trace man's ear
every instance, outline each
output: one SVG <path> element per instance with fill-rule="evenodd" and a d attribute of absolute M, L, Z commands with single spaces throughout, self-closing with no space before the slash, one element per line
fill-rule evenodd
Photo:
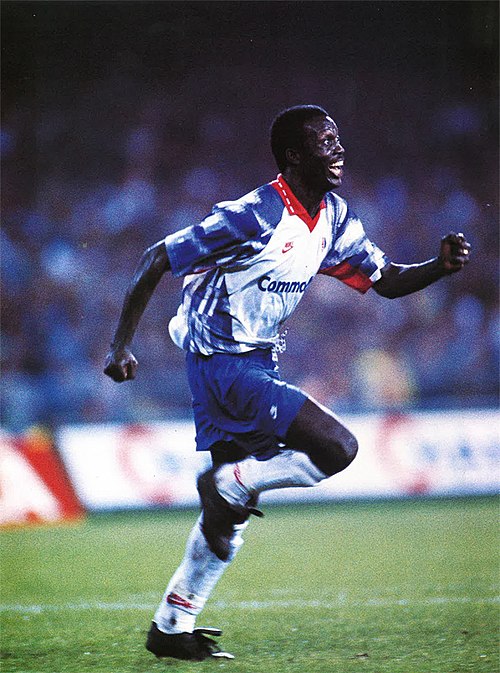
<path fill-rule="evenodd" d="M 288 164 L 297 165 L 300 163 L 300 152 L 296 150 L 291 148 L 287 148 L 285 152 L 285 156 Z"/>

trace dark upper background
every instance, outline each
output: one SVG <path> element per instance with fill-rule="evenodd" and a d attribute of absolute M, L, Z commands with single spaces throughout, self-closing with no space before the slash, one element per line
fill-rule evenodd
<path fill-rule="evenodd" d="M 468 270 L 411 297 L 388 302 L 371 292 L 362 297 L 332 279 L 317 278 L 289 325 L 288 352 L 282 359 L 284 375 L 339 411 L 418 407 L 478 406 L 496 404 L 498 372 L 498 223 L 498 6 L 490 2 L 2 2 L 2 235 L 3 307 L 2 316 L 3 424 L 18 430 L 33 424 L 162 418 L 189 414 L 189 395 L 184 377 L 182 353 L 171 344 L 165 329 L 179 299 L 181 281 L 163 281 L 141 323 L 134 345 L 141 365 L 136 383 L 118 386 L 101 375 L 103 359 L 115 326 L 126 286 L 142 250 L 166 234 L 202 218 L 216 201 L 235 198 L 277 174 L 268 145 L 268 130 L 274 115 L 286 106 L 308 101 L 325 106 L 337 121 L 346 151 L 346 180 L 340 192 L 361 217 L 370 236 L 395 261 L 420 261 L 437 254 L 439 238 L 450 230 L 464 231 L 475 247 Z"/>

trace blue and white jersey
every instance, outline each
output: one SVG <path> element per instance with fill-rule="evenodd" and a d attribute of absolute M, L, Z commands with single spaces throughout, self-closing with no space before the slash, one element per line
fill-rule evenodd
<path fill-rule="evenodd" d="M 170 336 L 178 346 L 188 351 L 208 355 L 215 353 L 238 353 L 276 345 L 281 325 L 293 312 L 316 274 L 321 273 L 335 277 L 361 292 L 366 292 L 381 276 L 381 270 L 389 261 L 382 251 L 367 238 L 360 220 L 349 209 L 344 199 L 330 192 L 326 196 L 317 215 L 312 219 L 292 192 L 281 174 L 276 180 L 258 188 L 236 201 L 218 203 L 203 221 L 166 237 L 165 243 L 174 276 L 185 276 L 181 306 L 169 325 Z"/>

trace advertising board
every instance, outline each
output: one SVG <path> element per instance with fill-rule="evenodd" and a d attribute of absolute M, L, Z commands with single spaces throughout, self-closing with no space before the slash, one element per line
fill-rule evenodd
<path fill-rule="evenodd" d="M 344 419 L 359 440 L 359 454 L 348 469 L 313 488 L 287 489 L 264 494 L 262 500 L 270 502 L 357 498 L 491 494 L 499 491 L 499 415 L 496 410 L 464 411 L 352 416 Z M 166 506 L 197 506 L 196 475 L 209 466 L 209 455 L 195 452 L 194 427 L 190 422 L 132 425 L 66 426 L 59 431 L 57 437 L 59 450 L 80 500 L 90 511 Z"/>
<path fill-rule="evenodd" d="M 19 436 L 0 430 L 0 526 L 12 526 L 43 523 L 51 523 L 79 519 L 83 514 L 83 509 L 78 501 L 53 445 L 51 436 L 42 430 L 34 429 Z"/>

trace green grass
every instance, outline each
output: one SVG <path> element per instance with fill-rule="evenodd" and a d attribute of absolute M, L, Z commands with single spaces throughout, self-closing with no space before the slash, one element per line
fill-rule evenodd
<path fill-rule="evenodd" d="M 492 499 L 417 501 L 268 508 L 262 521 L 253 520 L 246 534 L 246 543 L 218 586 L 198 623 L 223 627 L 222 645 L 237 656 L 234 661 L 210 660 L 197 664 L 155 659 L 144 648 L 145 633 L 165 585 L 182 556 L 185 541 L 196 514 L 184 511 L 93 517 L 74 527 L 13 530 L 1 534 L 2 671 L 34 673 L 137 673 L 209 671 L 243 673 L 495 673 L 500 670 L 498 662 L 498 566 L 497 503 Z"/>

